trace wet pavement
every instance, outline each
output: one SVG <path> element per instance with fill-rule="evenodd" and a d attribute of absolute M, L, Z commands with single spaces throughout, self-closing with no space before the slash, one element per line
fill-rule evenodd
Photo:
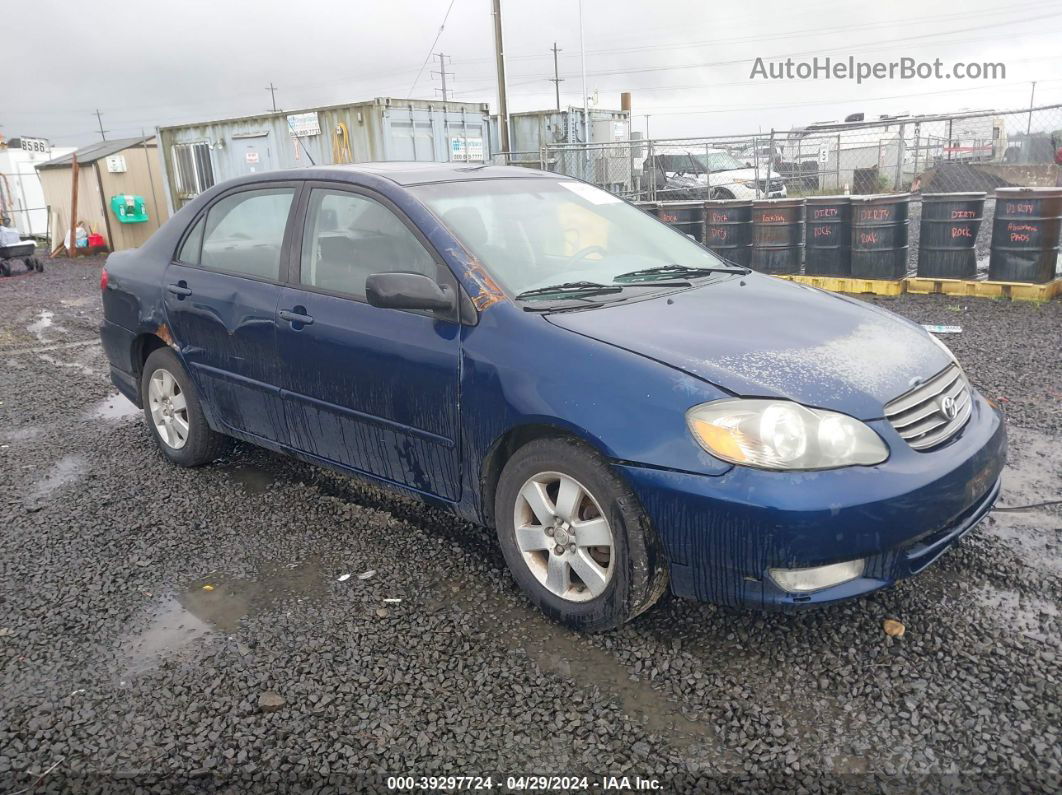
<path fill-rule="evenodd" d="M 962 325 L 949 340 L 973 381 L 1009 414 L 1011 453 L 999 507 L 980 528 L 920 577 L 860 601 L 791 616 L 737 611 L 670 598 L 619 632 L 584 637 L 547 621 L 515 590 L 490 531 L 337 474 L 241 444 L 223 461 L 197 470 L 174 469 L 156 453 L 140 411 L 110 386 L 96 337 L 98 262 L 50 263 L 45 273 L 0 284 L 0 546 L 0 791 L 17 791 L 41 779 L 42 790 L 142 788 L 160 791 L 383 788 L 382 774 L 509 774 L 636 775 L 658 778 L 667 792 L 693 789 L 1057 791 L 1062 784 L 1060 665 L 1062 642 L 1062 382 L 1058 354 L 1062 301 L 1045 307 L 929 296 L 876 302 L 921 322 Z M 886 617 L 904 622 L 902 639 L 882 632 Z"/>

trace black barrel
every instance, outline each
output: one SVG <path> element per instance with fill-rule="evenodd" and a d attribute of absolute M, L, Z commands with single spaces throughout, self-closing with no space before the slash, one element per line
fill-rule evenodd
<path fill-rule="evenodd" d="M 810 275 L 839 276 L 849 276 L 851 272 L 851 201 L 849 196 L 820 196 L 806 198 L 805 274 Z"/>
<path fill-rule="evenodd" d="M 658 219 L 670 225 L 699 242 L 704 243 L 704 201 L 686 201 L 684 202 L 659 202 L 657 206 L 656 215 Z"/>
<path fill-rule="evenodd" d="M 996 192 L 996 200 L 988 278 L 992 280 L 1042 283 L 1050 281 L 1055 277 L 1059 255 L 1060 227 L 1062 223 L 1062 188 L 998 188 Z"/>
<path fill-rule="evenodd" d="M 705 245 L 728 261 L 747 268 L 750 264 L 752 239 L 752 200 L 713 200 L 705 202 Z"/>
<path fill-rule="evenodd" d="M 909 194 L 851 196 L 852 210 L 851 275 L 856 278 L 894 280 L 906 277 L 909 233 Z"/>
<path fill-rule="evenodd" d="M 775 274 L 800 274 L 804 236 L 804 199 L 753 200 L 752 207 L 752 249 L 750 267 L 758 271 Z"/>
<path fill-rule="evenodd" d="M 956 279 L 975 279 L 977 262 L 975 244 L 982 221 L 985 198 L 983 191 L 982 192 L 923 194 L 920 225 L 917 273 L 918 277 Z"/>

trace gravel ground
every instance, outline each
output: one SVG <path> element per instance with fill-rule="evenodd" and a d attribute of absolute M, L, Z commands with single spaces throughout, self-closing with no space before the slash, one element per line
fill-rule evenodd
<path fill-rule="evenodd" d="M 227 791 L 383 788 L 386 775 L 493 775 L 496 789 L 508 775 L 541 774 L 600 775 L 656 777 L 664 789 L 1058 791 L 1062 785 L 1059 604 L 1062 599 L 1062 380 L 1058 361 L 1062 302 L 1043 305 L 911 296 L 879 303 L 919 321 L 963 326 L 949 340 L 974 382 L 1009 414 L 1012 444 L 1002 507 L 976 532 L 920 577 L 867 599 L 793 616 L 733 611 L 673 598 L 616 633 L 583 638 L 547 622 L 518 594 L 489 532 L 341 476 L 242 444 L 225 462 L 192 471 L 164 464 L 138 414 L 110 387 L 96 337 L 99 260 L 49 262 L 46 273 L 0 280 L 0 464 L 7 483 L 0 504 L 0 791 L 49 790 Z M 886 617 L 906 624 L 902 639 L 882 632 Z"/>

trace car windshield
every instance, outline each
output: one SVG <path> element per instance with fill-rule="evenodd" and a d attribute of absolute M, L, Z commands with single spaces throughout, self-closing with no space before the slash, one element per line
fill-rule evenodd
<path fill-rule="evenodd" d="M 701 167 L 706 167 L 709 171 L 714 172 L 744 169 L 746 168 L 745 164 L 739 161 L 728 153 L 724 152 L 708 152 L 710 153 L 694 154 L 693 157 Z"/>
<path fill-rule="evenodd" d="M 428 184 L 412 188 L 415 194 L 455 235 L 468 250 L 477 257 L 511 296 L 551 286 L 592 282 L 598 286 L 629 283 L 629 278 L 616 282 L 616 278 L 655 268 L 666 270 L 656 275 L 662 283 L 689 276 L 693 270 L 726 268 L 726 263 L 694 241 L 606 191 L 578 181 L 546 178 L 514 178 Z"/>

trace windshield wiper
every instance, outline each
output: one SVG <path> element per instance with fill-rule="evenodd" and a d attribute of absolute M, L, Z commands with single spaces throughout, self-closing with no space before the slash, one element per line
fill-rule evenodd
<path fill-rule="evenodd" d="M 676 277 L 692 277 L 717 273 L 728 273 L 745 275 L 751 273 L 750 269 L 738 266 L 728 267 L 721 266 L 695 267 L 674 264 L 637 270 L 621 274 L 614 277 L 615 282 L 625 279 L 637 279 L 643 281 L 656 281 L 654 277 L 660 276 L 665 278 Z"/>
<path fill-rule="evenodd" d="M 574 294 L 585 295 L 608 294 L 622 292 L 623 286 L 617 285 L 609 285 L 588 281 L 576 281 L 526 290 L 516 295 L 515 299 L 519 300 L 542 295 L 559 294 L 569 295 Z"/>

